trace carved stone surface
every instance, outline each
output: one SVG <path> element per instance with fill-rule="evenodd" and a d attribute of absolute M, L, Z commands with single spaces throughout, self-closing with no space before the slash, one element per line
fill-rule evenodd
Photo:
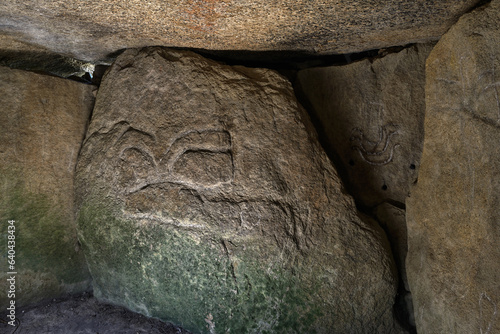
<path fill-rule="evenodd" d="M 190 0 L 176 1 L 150 0 L 145 2 L 124 0 L 104 0 L 93 2 L 80 0 L 64 1 L 1 1 L 0 6 L 0 33 L 25 42 L 43 46 L 54 52 L 70 55 L 83 60 L 103 59 L 109 54 L 126 48 L 156 45 L 218 50 L 251 50 L 255 51 L 284 50 L 305 51 L 315 53 L 349 53 L 438 39 L 461 15 L 471 9 L 480 0 L 456 0 L 422 1 L 405 0 L 389 1 L 353 0 L 309 0 L 305 1 L 265 0 Z"/>
<path fill-rule="evenodd" d="M 423 140 L 423 120 L 425 112 L 424 79 L 424 66 L 426 58 L 431 49 L 431 45 L 418 45 L 373 61 L 365 60 L 344 66 L 307 69 L 299 72 L 298 77 L 299 90 L 310 104 L 312 111 L 320 122 L 327 143 L 331 148 L 348 180 L 347 186 L 355 198 L 365 205 L 371 207 L 389 199 L 403 204 L 408 193 L 410 184 L 416 180 Z"/>
<path fill-rule="evenodd" d="M 274 71 L 222 65 L 188 52 L 151 48 L 142 50 L 128 50 L 120 56 L 104 78 L 77 169 L 77 200 L 79 207 L 79 234 L 93 276 L 95 296 L 145 314 L 174 322 L 197 333 L 394 333 L 392 310 L 397 282 L 384 233 L 370 221 L 360 219 L 351 198 L 344 194 L 336 172 L 320 146 L 304 111 L 295 99 L 290 83 Z"/>
<path fill-rule="evenodd" d="M 25 305 L 49 298 L 55 298 L 65 294 L 81 292 L 90 289 L 90 277 L 83 254 L 78 245 L 74 217 L 73 178 L 77 157 L 94 102 L 92 91 L 95 87 L 57 78 L 0 67 L 0 172 L 0 223 L 2 262 L 0 277 L 0 307 L 5 310 L 9 302 L 6 285 L 9 271 L 17 272 L 15 301 L 17 306 Z M 7 220 L 15 220 L 16 254 L 14 270 L 7 270 Z"/>
<path fill-rule="evenodd" d="M 431 53 L 427 61 L 425 139 L 422 161 L 418 181 L 407 202 L 408 216 L 409 249 L 407 261 L 408 278 L 413 296 L 418 333 L 472 333 L 491 334 L 500 332 L 499 304 L 500 300 L 500 201 L 500 19 L 500 1 L 495 1 L 465 16 L 444 36 Z"/>

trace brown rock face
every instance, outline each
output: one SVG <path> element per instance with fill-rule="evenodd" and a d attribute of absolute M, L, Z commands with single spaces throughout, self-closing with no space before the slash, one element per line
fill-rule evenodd
<path fill-rule="evenodd" d="M 397 266 L 400 271 L 401 278 L 404 284 L 404 288 L 409 292 L 409 287 L 407 282 L 407 278 L 405 264 L 407 253 L 407 238 L 406 215 L 405 210 L 396 207 L 388 203 L 383 203 L 376 208 L 375 213 L 377 219 L 388 235 L 392 248 Z"/>
<path fill-rule="evenodd" d="M 500 333 L 500 322 L 498 306 L 500 301 L 500 224 L 500 10 L 500 1 L 492 1 L 489 5 L 464 16 L 438 43 L 427 59 L 425 139 L 422 161 L 418 181 L 407 202 L 408 214 L 409 250 L 407 261 L 408 277 L 414 302 L 418 333 Z"/>
<path fill-rule="evenodd" d="M 478 3 L 478 0 L 457 0 L 423 1 L 401 0 L 396 1 L 340 0 L 287 1 L 283 0 L 238 1 L 222 0 L 194 0 L 172 1 L 155 0 L 144 2 L 123 0 L 83 1 L 27 1 L 5 1 L 0 4 L 0 26 L 3 33 L 22 41 L 46 47 L 54 52 L 68 54 L 80 59 L 89 60 L 103 59 L 110 53 L 126 48 L 156 45 L 218 50 L 297 50 L 315 53 L 348 53 L 438 39 L 462 14 Z"/>
<path fill-rule="evenodd" d="M 349 190 L 358 201 L 375 215 L 388 234 L 405 291 L 401 288 L 399 304 L 411 309 L 411 304 L 403 301 L 405 293 L 409 299 L 405 264 L 407 245 L 405 213 L 403 204 L 409 192 L 410 185 L 416 181 L 422 151 L 424 134 L 423 127 L 425 112 L 425 61 L 431 49 L 431 45 L 420 44 L 374 60 L 364 60 L 343 66 L 320 67 L 303 70 L 298 73 L 297 88 L 316 117 L 327 145 L 346 177 Z M 400 309 L 404 313 L 412 311 Z"/>
<path fill-rule="evenodd" d="M 2 192 L 0 198 L 0 229 L 1 233 L 0 250 L 7 252 L 7 220 L 15 220 L 16 254 L 14 272 L 18 272 L 16 279 L 16 305 L 20 306 L 69 293 L 81 292 L 90 288 L 90 278 L 84 257 L 77 244 L 73 204 L 73 181 L 75 165 L 94 99 L 91 86 L 46 76 L 0 67 L 0 170 L 0 184 Z M 0 273 L 0 288 L 6 292 L 7 269 Z M 1 293 L 0 304 L 3 309 L 9 302 L 8 295 Z"/>
<path fill-rule="evenodd" d="M 296 101 L 290 83 L 273 71 L 221 65 L 191 53 L 153 48 L 141 50 L 128 50 L 120 56 L 104 78 L 77 169 L 79 216 L 79 234 L 93 276 L 95 296 L 149 315 L 172 321 L 198 333 L 393 333 L 392 307 L 396 288 L 393 266 L 381 230 L 358 217 L 351 198 L 343 194 L 337 174 L 318 143 L 301 106 Z"/>
<path fill-rule="evenodd" d="M 425 60 L 431 49 L 431 45 L 418 45 L 373 61 L 365 60 L 347 65 L 308 69 L 298 72 L 298 82 L 301 90 L 312 107 L 313 111 L 320 122 L 329 144 L 338 158 L 341 166 L 346 172 L 353 196 L 366 206 L 373 207 L 387 200 L 404 203 L 410 186 L 416 179 L 423 143 L 423 121 L 425 113 L 424 76 Z"/>

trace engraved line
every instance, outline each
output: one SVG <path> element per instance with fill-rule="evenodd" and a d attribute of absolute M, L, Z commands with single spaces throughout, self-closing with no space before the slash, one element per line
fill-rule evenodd
<path fill-rule="evenodd" d="M 492 327 L 495 322 L 497 315 L 498 310 L 497 309 L 497 304 L 493 302 L 491 298 L 484 292 L 480 296 L 479 300 L 480 312 L 480 334 L 488 334 L 491 332 Z M 487 330 L 483 333 L 483 300 L 485 299 L 493 305 L 494 309 L 494 311 L 489 321 Z"/>

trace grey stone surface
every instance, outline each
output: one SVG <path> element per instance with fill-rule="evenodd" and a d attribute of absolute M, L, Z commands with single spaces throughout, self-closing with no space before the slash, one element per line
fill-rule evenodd
<path fill-rule="evenodd" d="M 298 73 L 298 88 L 312 107 L 312 111 L 320 122 L 321 129 L 347 177 L 349 192 L 366 207 L 373 207 L 388 200 L 404 203 L 410 185 L 416 180 L 423 143 L 423 122 L 425 113 L 424 76 L 424 66 L 426 58 L 431 49 L 431 45 L 417 45 L 397 53 L 389 54 L 382 58 L 371 60 L 364 60 L 343 66 L 320 67 L 303 70 Z"/>
<path fill-rule="evenodd" d="M 500 333 L 498 306 L 500 299 L 500 228 L 500 207 L 499 203 L 500 181 L 500 2 L 495 0 L 488 5 L 464 16 L 438 43 L 427 59 L 425 139 L 422 161 L 418 181 L 407 202 L 408 216 L 409 250 L 407 260 L 408 278 L 414 301 L 417 329 L 419 333 Z"/>
<path fill-rule="evenodd" d="M 0 66 L 29 71 L 48 74 L 65 78 L 73 76 L 82 77 L 85 73 L 89 73 L 92 77 L 95 68 L 95 64 L 82 61 L 76 59 L 55 53 L 45 47 L 34 45 L 17 40 L 14 36 L 4 35 L 0 34 Z"/>
<path fill-rule="evenodd" d="M 7 272 L 17 272 L 15 303 L 19 306 L 70 293 L 82 292 L 90 288 L 90 277 L 84 257 L 77 242 L 73 203 L 73 178 L 78 153 L 81 146 L 94 101 L 93 91 L 95 87 L 53 77 L 0 67 L 0 172 L 0 221 L 2 262 L 0 276 L 0 306 L 4 309 L 10 301 L 7 294 Z M 7 271 L 8 220 L 15 220 L 15 266 Z"/>
<path fill-rule="evenodd" d="M 77 167 L 78 231 L 93 277 L 96 296 L 144 314 L 171 321 L 197 333 L 396 333 L 392 316 L 397 279 L 385 234 L 372 220 L 360 218 L 350 197 L 343 193 L 339 177 L 321 147 L 302 107 L 298 104 L 288 81 L 271 70 L 222 65 L 189 52 L 152 48 L 141 50 L 128 50 L 120 56 L 103 79 L 93 116 Z"/>
<path fill-rule="evenodd" d="M 401 278 L 404 284 L 404 288 L 408 291 L 410 290 L 408 285 L 405 264 L 408 246 L 407 241 L 406 211 L 388 203 L 383 203 L 373 210 L 376 218 L 388 235 L 388 236 L 397 266 L 400 272 Z"/>
<path fill-rule="evenodd" d="M 18 309 L 16 327 L 0 322 L 0 331 L 4 333 L 29 334 L 33 333 L 68 334 L 94 334 L 98 333 L 107 334 L 189 334 L 191 333 L 171 324 L 163 322 L 157 319 L 152 319 L 130 311 L 124 308 L 100 302 L 87 293 L 60 299 L 52 299 Z M 0 316 L 1 320 L 7 319 L 7 313 L 1 311 Z"/>
<path fill-rule="evenodd" d="M 44 47 L 54 52 L 72 56 L 84 60 L 102 60 L 110 53 L 127 48 L 156 45 L 216 50 L 251 50 L 256 51 L 281 50 L 296 50 L 322 54 L 349 53 L 425 41 L 436 40 L 464 13 L 480 1 L 473 0 L 414 1 L 410 0 L 386 1 L 356 0 L 324 0 L 302 1 L 268 0 L 264 1 L 196 0 L 171 1 L 151 0 L 146 2 L 122 0 L 104 0 L 93 2 L 80 0 L 66 1 L 3 1 L 0 5 L 0 32 L 5 36 L 27 43 Z"/>
<path fill-rule="evenodd" d="M 408 328 L 416 326 L 414 318 L 414 313 L 410 288 L 408 282 L 406 268 L 406 259 L 408 250 L 406 218 L 406 211 L 389 203 L 385 202 L 374 209 L 372 213 L 386 233 L 388 237 L 399 274 L 400 278 L 400 284 L 394 308 L 397 319 L 403 324 L 407 325 Z"/>

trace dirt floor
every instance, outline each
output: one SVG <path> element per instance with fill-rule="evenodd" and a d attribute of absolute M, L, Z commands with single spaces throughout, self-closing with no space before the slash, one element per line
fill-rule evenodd
<path fill-rule="evenodd" d="M 6 312 L 0 313 L 0 333 L 14 334 L 136 334 L 140 333 L 163 334 L 190 334 L 190 332 L 176 326 L 132 312 L 124 308 L 99 302 L 89 294 L 85 294 L 65 299 L 55 299 L 51 301 L 27 307 L 16 309 L 17 327 L 6 324 L 8 320 Z"/>

